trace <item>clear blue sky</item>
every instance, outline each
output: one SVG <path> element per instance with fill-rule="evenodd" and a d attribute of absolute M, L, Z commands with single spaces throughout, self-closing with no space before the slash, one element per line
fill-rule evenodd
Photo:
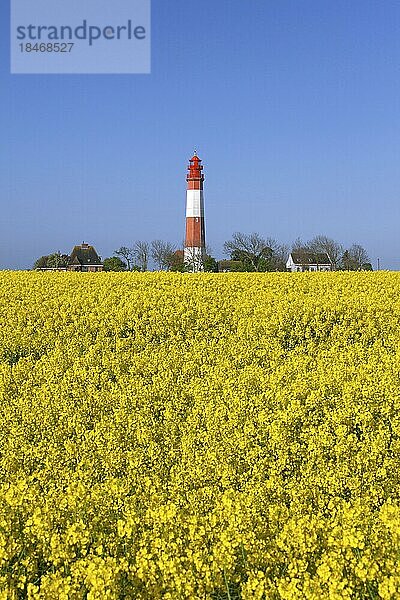
<path fill-rule="evenodd" d="M 400 2 L 391 0 L 206 0 L 198 2 L 153 0 L 152 75 L 9 75 L 9 13 L 3 2 L 0 9 L 0 147 L 0 268 L 30 268 L 36 257 L 57 250 L 68 253 L 74 244 L 84 240 L 94 244 L 103 257 L 111 255 L 114 249 L 138 239 L 164 239 L 181 243 L 184 233 L 186 164 L 195 147 L 204 161 L 206 177 L 206 233 L 215 256 L 222 257 L 222 244 L 235 231 L 256 232 L 289 243 L 299 236 L 305 240 L 321 232 L 349 245 L 355 241 L 365 246 L 374 262 L 380 256 L 382 267 L 400 269 Z"/>

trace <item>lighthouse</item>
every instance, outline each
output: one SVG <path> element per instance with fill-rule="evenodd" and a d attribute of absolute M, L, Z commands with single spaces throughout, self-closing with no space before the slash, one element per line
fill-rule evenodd
<path fill-rule="evenodd" d="M 186 221 L 186 232 L 184 254 L 184 258 L 185 264 L 190 271 L 195 272 L 204 271 L 205 247 L 205 232 L 204 203 L 203 186 L 204 178 L 202 162 L 195 151 L 194 156 L 190 159 L 190 163 L 188 167 L 187 182 Z"/>

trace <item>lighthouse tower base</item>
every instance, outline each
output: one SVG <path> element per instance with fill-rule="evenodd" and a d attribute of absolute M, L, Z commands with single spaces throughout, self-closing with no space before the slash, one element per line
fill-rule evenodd
<path fill-rule="evenodd" d="M 186 269 L 190 272 L 199 272 L 204 271 L 204 265 L 206 254 L 204 247 L 184 247 L 184 262 Z"/>

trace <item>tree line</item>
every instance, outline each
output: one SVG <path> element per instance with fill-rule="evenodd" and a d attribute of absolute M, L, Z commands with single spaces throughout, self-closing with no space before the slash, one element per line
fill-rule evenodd
<path fill-rule="evenodd" d="M 327 253 L 332 263 L 333 270 L 373 270 L 367 252 L 360 244 L 353 244 L 347 248 L 335 240 L 324 235 L 318 235 L 307 242 L 303 242 L 299 237 L 289 246 L 280 243 L 273 238 L 264 238 L 259 233 L 245 234 L 238 232 L 233 234 L 232 239 L 224 243 L 224 252 L 230 259 L 226 261 L 220 261 L 219 266 L 224 267 L 228 270 L 265 272 L 266 271 L 286 271 L 286 264 L 289 253 L 294 251 L 298 254 L 317 253 Z"/>
<path fill-rule="evenodd" d="M 291 246 L 285 245 L 270 237 L 264 237 L 258 233 L 247 234 L 240 232 L 234 232 L 230 240 L 225 241 L 223 248 L 226 259 L 218 261 L 211 255 L 211 251 L 207 248 L 202 264 L 198 264 L 198 254 L 191 260 L 190 254 L 184 258 L 184 250 L 169 242 L 158 239 L 151 242 L 137 240 L 130 246 L 122 246 L 114 251 L 114 255 L 103 260 L 104 271 L 148 271 L 151 260 L 159 271 L 185 271 L 202 270 L 212 272 L 222 271 L 257 272 L 286 271 L 286 262 L 290 252 L 302 253 L 328 253 L 334 270 L 373 270 L 366 250 L 360 245 L 355 243 L 348 247 L 324 235 L 318 235 L 304 243 L 300 238 L 296 239 Z M 39 258 L 35 263 L 34 268 L 55 268 L 67 266 L 69 256 L 59 252 Z"/>
<path fill-rule="evenodd" d="M 340 243 L 329 237 L 322 235 L 317 235 L 308 242 L 304 244 L 299 238 L 292 244 L 292 251 L 303 252 L 303 251 L 316 253 L 321 252 L 325 252 L 329 255 L 334 270 L 344 270 L 348 271 L 367 270 L 372 270 L 372 266 L 367 251 L 360 244 L 354 243 L 350 246 L 346 248 Z"/>
<path fill-rule="evenodd" d="M 213 257 L 208 249 L 201 267 L 206 271 L 240 271 L 253 272 L 286 271 L 286 262 L 290 252 L 305 253 L 327 253 L 331 260 L 333 270 L 373 270 L 367 251 L 360 245 L 355 243 L 347 248 L 335 240 L 324 235 L 318 235 L 307 242 L 303 242 L 298 237 L 291 246 L 285 245 L 270 237 L 264 237 L 257 233 L 246 234 L 241 232 L 235 232 L 230 240 L 225 241 L 223 248 L 226 259 L 218 261 Z M 158 270 L 173 270 L 177 271 L 192 270 L 190 255 L 184 262 L 183 250 L 178 250 L 176 246 L 161 240 L 156 240 L 150 243 L 141 241 L 134 243 L 132 247 L 123 246 L 116 251 L 114 256 L 104 261 L 105 269 L 112 270 L 148 270 L 149 258 L 152 259 Z"/>

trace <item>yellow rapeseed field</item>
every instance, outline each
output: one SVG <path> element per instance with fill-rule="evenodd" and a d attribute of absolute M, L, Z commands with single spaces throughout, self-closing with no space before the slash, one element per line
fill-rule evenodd
<path fill-rule="evenodd" d="M 138 273 L 102 274 L 1 272 L 0 287 L 0 599 L 119 599 L 217 599 L 400 599 L 400 273 L 211 274 Z"/>

